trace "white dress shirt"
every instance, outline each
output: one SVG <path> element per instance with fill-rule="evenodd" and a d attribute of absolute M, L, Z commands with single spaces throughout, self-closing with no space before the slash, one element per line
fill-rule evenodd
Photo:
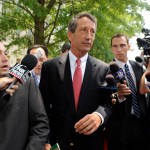
<path fill-rule="evenodd" d="M 73 76 L 75 71 L 76 65 L 77 67 L 76 60 L 78 59 L 71 51 L 70 49 L 69 53 L 70 67 L 72 79 L 73 82 Z M 85 55 L 81 58 L 80 57 L 81 63 L 82 77 L 82 82 L 83 80 L 85 71 L 88 55 L 88 53 Z M 101 124 L 103 124 L 104 120 L 103 116 L 99 113 L 97 112 L 92 112 L 98 114 L 102 121 Z"/>

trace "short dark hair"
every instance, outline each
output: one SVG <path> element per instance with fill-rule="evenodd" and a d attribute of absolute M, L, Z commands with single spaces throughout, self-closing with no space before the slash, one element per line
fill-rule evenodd
<path fill-rule="evenodd" d="M 95 23 L 95 24 L 97 28 L 97 21 L 96 17 L 91 14 L 87 12 L 83 12 L 78 14 L 70 20 L 68 27 L 68 31 L 71 31 L 73 34 L 75 32 L 78 22 L 78 20 L 84 17 L 87 17 L 88 18 Z"/>
<path fill-rule="evenodd" d="M 33 49 L 42 48 L 44 51 L 46 56 L 48 57 L 48 49 L 43 45 L 38 44 L 34 45 L 29 48 L 28 47 L 27 54 L 30 54 L 30 51 Z"/>
<path fill-rule="evenodd" d="M 114 38 L 125 37 L 125 38 L 127 42 L 128 45 L 129 43 L 129 39 L 126 35 L 119 33 L 115 34 L 111 39 L 111 47 L 112 45 L 112 41 Z"/>
<path fill-rule="evenodd" d="M 69 50 L 71 46 L 70 45 L 69 43 L 65 43 L 65 45 L 64 43 L 61 49 L 62 54 L 63 53 L 67 51 L 65 50 Z"/>

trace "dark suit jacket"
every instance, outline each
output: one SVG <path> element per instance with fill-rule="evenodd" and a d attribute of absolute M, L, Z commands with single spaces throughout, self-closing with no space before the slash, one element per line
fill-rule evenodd
<path fill-rule="evenodd" d="M 90 56 L 88 57 L 82 86 L 80 96 L 78 109 L 76 113 L 75 107 L 73 90 L 72 83 L 70 67 L 68 52 L 66 54 L 45 62 L 43 64 L 40 85 L 41 94 L 42 94 L 46 109 L 47 113 L 49 114 L 51 134 L 50 137 L 50 143 L 52 144 L 59 143 L 61 150 L 82 150 L 84 149 L 89 150 L 93 149 L 94 150 L 102 150 L 103 148 L 102 138 L 101 133 L 102 135 L 103 126 L 100 126 L 98 130 L 94 133 L 88 136 L 80 135 L 76 133 L 74 127 L 75 123 L 86 115 L 91 113 L 95 111 L 99 112 L 104 117 L 104 121 L 108 121 L 107 120 L 110 114 L 111 109 L 108 103 L 110 99 L 110 93 L 106 92 L 101 92 L 98 87 L 100 83 L 104 81 L 106 74 L 108 70 L 108 65 L 103 62 L 96 59 Z"/>
<path fill-rule="evenodd" d="M 132 125 L 133 121 L 131 113 L 132 103 L 132 99 L 131 94 L 130 96 L 126 96 L 126 100 L 124 102 L 120 103 L 118 103 L 112 107 L 112 114 L 107 124 L 106 129 L 106 133 L 108 140 L 109 143 L 114 145 L 115 147 L 116 149 L 119 145 L 123 145 L 122 146 L 127 144 L 127 139 L 131 141 L 132 141 L 129 136 L 133 134 L 127 131 L 132 130 L 131 124 Z M 138 121 L 144 126 L 140 129 L 144 129 L 145 127 L 146 109 L 146 100 L 145 95 L 141 95 L 139 92 L 140 80 L 143 74 L 143 68 L 137 63 L 133 61 L 129 61 L 133 69 L 136 79 L 136 83 L 138 100 L 139 106 L 141 110 L 142 114 L 141 121 Z M 137 136 L 136 138 L 138 138 L 138 133 L 138 131 L 133 131 L 133 132 L 137 132 Z M 144 141 L 145 139 L 144 137 L 139 137 L 140 138 L 142 138 Z M 136 144 L 142 143 L 142 141 L 138 143 Z M 136 128 L 136 125 L 133 127 Z M 122 150 L 122 149 L 118 149 L 120 150 Z M 138 122 L 137 124 L 138 127 Z M 145 132 L 144 134 L 146 134 Z"/>
<path fill-rule="evenodd" d="M 43 147 L 48 137 L 49 131 L 49 125 L 48 118 L 46 114 L 42 99 L 38 88 L 35 84 L 34 80 L 31 77 L 27 83 L 23 85 L 19 85 L 19 87 L 15 92 L 10 98 L 8 102 L 0 111 L 0 149 L 3 150 L 43 150 Z"/>

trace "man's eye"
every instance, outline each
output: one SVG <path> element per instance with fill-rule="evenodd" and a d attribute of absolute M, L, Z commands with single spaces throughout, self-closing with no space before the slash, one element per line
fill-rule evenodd
<path fill-rule="evenodd" d="M 111 46 L 115 48 L 119 46 L 116 45 Z"/>
<path fill-rule="evenodd" d="M 119 45 L 122 47 L 123 47 L 127 46 L 124 44 Z"/>
<path fill-rule="evenodd" d="M 82 28 L 84 29 L 80 30 L 86 32 L 86 29 Z"/>

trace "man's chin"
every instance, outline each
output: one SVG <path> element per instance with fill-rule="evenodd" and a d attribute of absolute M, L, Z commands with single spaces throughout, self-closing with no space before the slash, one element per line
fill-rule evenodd
<path fill-rule="evenodd" d="M 5 77 L 8 75 L 8 72 L 4 73 L 2 73 L 0 74 L 0 78 Z"/>
<path fill-rule="evenodd" d="M 81 52 L 85 52 L 83 53 L 88 52 L 90 51 L 90 48 L 85 48 L 81 50 L 83 51 Z"/>

